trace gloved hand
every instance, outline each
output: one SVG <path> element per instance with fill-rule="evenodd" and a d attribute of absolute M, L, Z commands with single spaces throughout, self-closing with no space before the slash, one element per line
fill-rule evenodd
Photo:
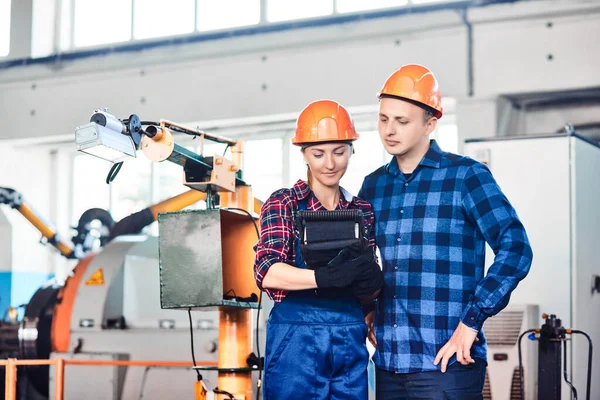
<path fill-rule="evenodd" d="M 373 259 L 368 268 L 361 272 L 356 278 L 352 285 L 352 292 L 354 296 L 358 298 L 361 304 L 369 304 L 377 298 L 384 285 L 384 279 L 383 274 L 378 264 Z"/>
<path fill-rule="evenodd" d="M 301 252 L 302 258 L 308 268 L 314 270 L 322 268 L 332 261 L 340 253 L 340 249 L 335 249 L 315 250 L 306 246 L 301 246 Z"/>
<path fill-rule="evenodd" d="M 364 274 L 374 260 L 372 250 L 368 249 L 362 253 L 358 252 L 356 248 L 349 247 L 344 249 L 327 265 L 315 270 L 315 279 L 318 288 L 343 288 L 351 285 L 359 274 Z"/>

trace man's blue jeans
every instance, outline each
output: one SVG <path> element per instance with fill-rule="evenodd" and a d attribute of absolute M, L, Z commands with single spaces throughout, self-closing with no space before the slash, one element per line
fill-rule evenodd
<path fill-rule="evenodd" d="M 421 400 L 425 399 L 432 400 L 483 400 L 482 393 L 486 370 L 486 361 L 479 359 L 474 359 L 476 363 L 466 366 L 456 362 L 449 366 L 444 374 L 439 371 L 433 371 L 417 373 L 400 374 L 376 368 L 376 400 Z"/>

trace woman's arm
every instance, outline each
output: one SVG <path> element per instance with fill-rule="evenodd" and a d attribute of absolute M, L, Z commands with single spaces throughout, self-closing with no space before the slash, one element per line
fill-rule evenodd
<path fill-rule="evenodd" d="M 297 290 L 313 289 L 317 288 L 314 271 L 307 269 L 297 268 L 284 263 L 279 262 L 270 266 L 262 281 L 263 287 L 267 289 L 290 290 L 290 291 Z"/>

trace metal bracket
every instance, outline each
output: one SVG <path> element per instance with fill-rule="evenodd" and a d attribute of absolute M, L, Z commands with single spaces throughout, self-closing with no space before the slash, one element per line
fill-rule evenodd
<path fill-rule="evenodd" d="M 600 293 L 600 275 L 593 275 L 592 278 L 592 286 L 591 291 L 593 295 L 596 292 Z"/>
<path fill-rule="evenodd" d="M 19 208 L 23 202 L 22 195 L 15 190 L 10 188 L 0 187 L 0 204 L 5 204 L 13 208 Z"/>

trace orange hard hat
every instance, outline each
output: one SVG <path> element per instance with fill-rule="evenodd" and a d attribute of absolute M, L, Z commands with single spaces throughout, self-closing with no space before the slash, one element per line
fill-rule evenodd
<path fill-rule="evenodd" d="M 441 97 L 437 80 L 431 71 L 427 68 L 421 65 L 415 64 L 408 64 L 403 66 L 392 74 L 386 81 L 377 97 L 381 99 L 384 96 L 389 96 L 409 100 L 407 101 L 433 109 L 436 118 L 442 118 L 443 110 L 441 103 Z"/>
<path fill-rule="evenodd" d="M 353 121 L 349 113 L 343 106 L 336 102 L 331 100 L 318 100 L 308 105 L 300 114 L 297 120 L 295 135 L 292 140 L 293 145 L 303 146 L 302 144 L 343 141 L 353 141 L 359 138 L 359 136 L 355 129 Z"/>

